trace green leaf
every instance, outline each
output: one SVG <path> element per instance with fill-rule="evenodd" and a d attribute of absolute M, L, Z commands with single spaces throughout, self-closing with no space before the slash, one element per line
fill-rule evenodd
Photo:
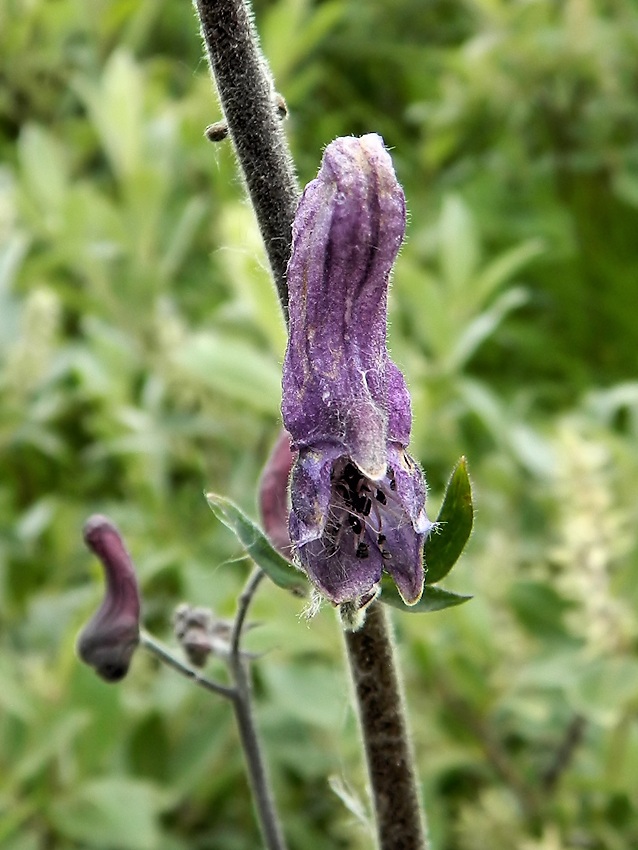
<path fill-rule="evenodd" d="M 454 194 L 445 196 L 439 222 L 439 258 L 442 275 L 448 287 L 452 292 L 461 293 L 471 288 L 473 278 L 480 260 L 481 248 L 475 220 L 470 210 L 460 196 Z"/>
<path fill-rule="evenodd" d="M 379 600 L 407 613 L 428 613 L 459 605 L 473 597 L 459 594 L 430 585 L 426 585 L 421 599 L 414 605 L 408 607 L 402 599 L 390 575 L 384 574 L 381 583 L 382 590 Z"/>
<path fill-rule="evenodd" d="M 55 800 L 49 813 L 53 825 L 66 838 L 84 845 L 97 847 L 106 846 L 120 850 L 152 850 L 158 846 L 160 836 L 158 818 L 169 802 L 152 783 L 116 776 L 81 782 L 68 797 Z"/>
<path fill-rule="evenodd" d="M 468 322 L 452 348 L 447 358 L 447 368 L 451 371 L 461 371 L 463 367 L 474 355 L 477 350 L 493 333 L 509 312 L 519 308 L 527 302 L 528 298 L 527 293 L 520 286 L 508 290 L 498 297 L 491 306 Z"/>
<path fill-rule="evenodd" d="M 532 260 L 544 252 L 545 246 L 541 239 L 530 239 L 500 254 L 482 270 L 481 274 L 473 281 L 473 299 L 477 309 L 482 308 L 500 286 L 510 279 Z"/>
<path fill-rule="evenodd" d="M 257 411 L 273 415 L 278 413 L 281 395 L 281 371 L 274 356 L 270 356 L 244 341 L 211 332 L 203 332 L 188 336 L 174 353 L 174 362 L 187 380 L 192 380 L 228 398 L 246 405 Z"/>
<path fill-rule="evenodd" d="M 217 518 L 235 534 L 253 560 L 271 579 L 278 586 L 300 596 L 307 595 L 308 585 L 302 573 L 274 549 L 260 528 L 251 520 L 231 500 L 214 493 L 207 493 L 206 498 L 211 509 Z"/>
<path fill-rule="evenodd" d="M 63 145 L 49 132 L 36 124 L 27 124 L 21 132 L 18 149 L 26 185 L 34 201 L 38 203 L 43 217 L 47 218 L 52 214 L 60 211 L 68 189 L 68 169 Z"/>
<path fill-rule="evenodd" d="M 448 574 L 460 556 L 469 538 L 473 524 L 473 509 L 471 485 L 465 457 L 461 457 L 456 466 L 448 483 L 441 508 L 436 521 L 438 527 L 429 535 L 424 548 L 424 562 L 427 568 L 427 581 L 429 585 L 436 583 Z"/>

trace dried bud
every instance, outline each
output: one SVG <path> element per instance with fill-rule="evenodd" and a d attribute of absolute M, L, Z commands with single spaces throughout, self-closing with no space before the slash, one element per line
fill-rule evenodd
<path fill-rule="evenodd" d="M 102 605 L 80 634 L 77 643 L 77 653 L 85 663 L 94 668 L 100 677 L 109 682 L 116 682 L 122 679 L 128 671 L 132 656 L 139 642 L 140 604 L 140 594 L 131 558 L 117 529 L 109 519 L 100 515 L 93 515 L 85 524 L 83 533 L 86 545 L 100 560 L 105 570 L 106 592 Z"/>
<path fill-rule="evenodd" d="M 176 608 L 173 620 L 174 634 L 192 665 L 198 667 L 203 667 L 211 653 L 218 658 L 227 659 L 230 653 L 230 644 L 233 622 L 216 617 L 212 610 L 201 607 L 191 606 L 186 603 L 182 603 Z M 249 624 L 244 627 L 250 630 L 255 624 Z M 251 653 L 242 653 L 245 657 L 250 658 Z"/>
<path fill-rule="evenodd" d="M 173 622 L 174 633 L 190 662 L 197 667 L 203 667 L 212 651 L 211 636 L 213 625 L 213 616 L 211 610 L 201 607 L 192 607 L 183 602 L 175 611 Z"/>

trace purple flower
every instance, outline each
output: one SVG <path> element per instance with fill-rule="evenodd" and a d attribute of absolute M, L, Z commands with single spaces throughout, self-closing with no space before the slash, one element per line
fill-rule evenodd
<path fill-rule="evenodd" d="M 426 492 L 422 472 L 406 451 L 411 429 L 410 399 L 403 376 L 388 356 L 386 342 L 388 277 L 404 236 L 406 219 L 404 196 L 381 138 L 372 134 L 358 138 L 339 138 L 327 146 L 318 177 L 305 188 L 293 225 L 293 247 L 288 269 L 290 309 L 290 335 L 283 368 L 283 420 L 297 454 L 291 477 L 290 537 L 299 564 L 320 592 L 336 604 L 357 601 L 363 606 L 375 596 L 383 571 L 390 573 L 407 605 L 418 602 L 425 584 L 422 557 L 424 539 L 431 527 L 424 510 Z"/>
<path fill-rule="evenodd" d="M 131 659 L 140 639 L 140 594 L 131 558 L 115 525 L 106 517 L 94 514 L 84 525 L 84 540 L 87 545 L 98 557 L 104 566 L 106 582 L 106 593 L 101 606 L 82 631 L 77 642 L 77 650 L 81 659 L 95 670 L 105 681 L 116 682 L 123 678 L 128 671 Z"/>

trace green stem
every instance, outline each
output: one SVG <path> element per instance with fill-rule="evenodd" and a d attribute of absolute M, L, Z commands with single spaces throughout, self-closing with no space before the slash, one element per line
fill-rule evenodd
<path fill-rule="evenodd" d="M 233 701 L 237 697 L 234 689 L 216 682 L 203 675 L 200 671 L 183 662 L 147 632 L 142 632 L 140 636 L 140 645 L 165 664 L 206 690 Z"/>

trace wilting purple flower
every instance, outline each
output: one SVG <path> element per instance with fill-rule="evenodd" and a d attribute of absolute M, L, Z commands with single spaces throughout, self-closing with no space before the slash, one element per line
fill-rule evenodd
<path fill-rule="evenodd" d="M 283 420 L 298 454 L 291 477 L 290 537 L 299 563 L 316 587 L 335 604 L 359 600 L 362 605 L 374 597 L 383 569 L 390 573 L 407 605 L 416 603 L 422 594 L 424 579 L 422 556 L 424 539 L 431 527 L 424 510 L 426 492 L 421 470 L 405 451 L 411 431 L 410 399 L 403 376 L 388 356 L 386 341 L 388 279 L 404 235 L 406 218 L 404 196 L 381 138 L 372 134 L 358 138 L 339 138 L 326 148 L 319 176 L 306 187 L 293 224 L 293 247 L 288 269 L 290 309 L 290 335 L 283 368 Z"/>
<path fill-rule="evenodd" d="M 131 558 L 116 527 L 108 518 L 94 514 L 84 525 L 84 541 L 105 566 L 106 592 L 101 606 L 82 631 L 77 642 L 77 651 L 83 661 L 94 668 L 101 677 L 110 682 L 117 682 L 126 675 L 133 654 L 139 642 L 140 594 Z"/>

